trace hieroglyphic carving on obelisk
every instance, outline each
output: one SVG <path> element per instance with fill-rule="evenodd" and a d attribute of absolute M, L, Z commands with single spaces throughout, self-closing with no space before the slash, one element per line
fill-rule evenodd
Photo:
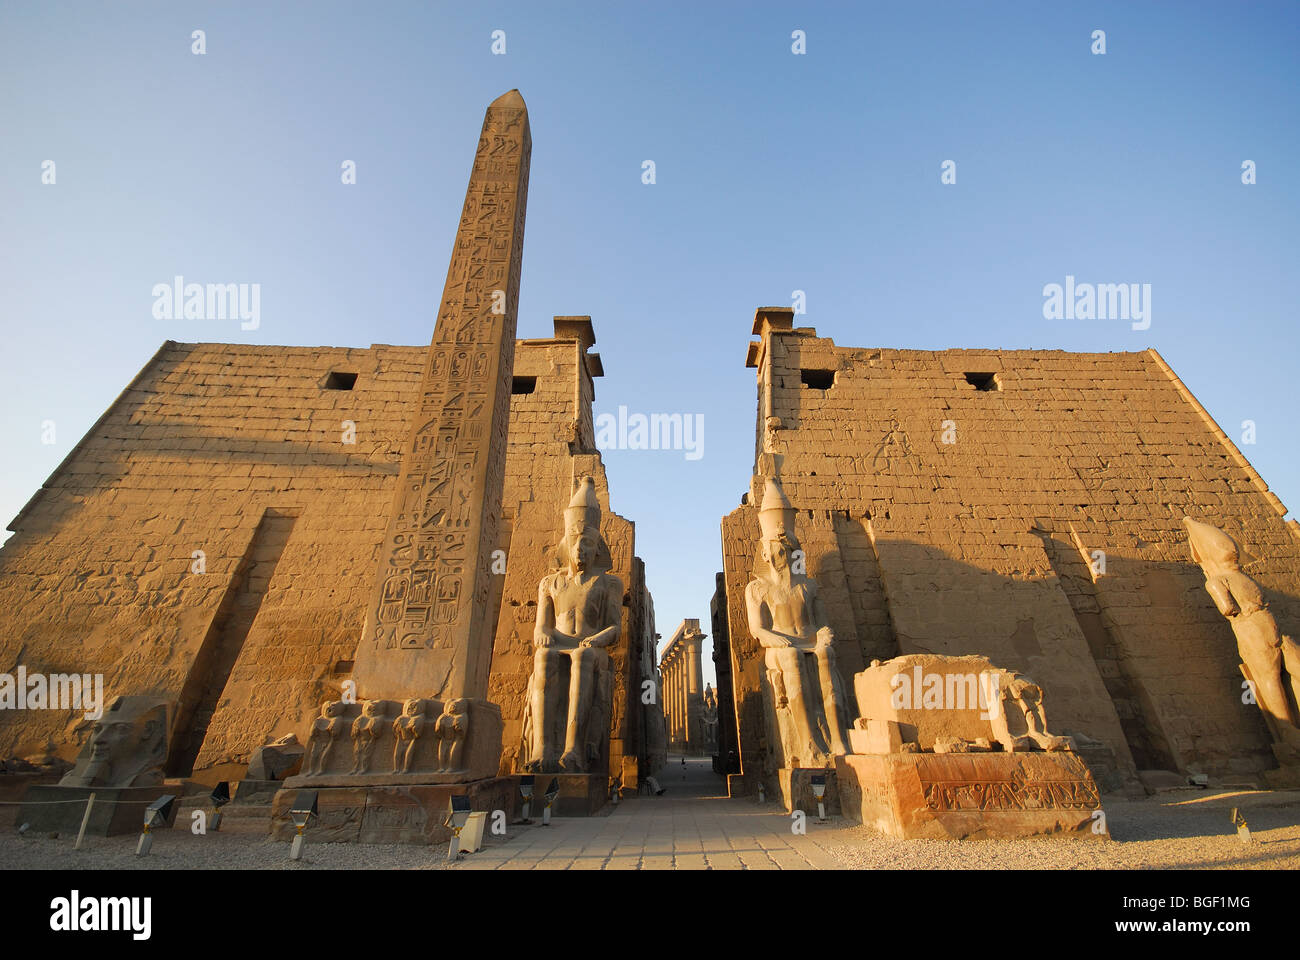
<path fill-rule="evenodd" d="M 485 116 L 418 399 L 355 663 L 356 694 L 362 698 L 485 698 L 495 619 L 488 607 L 492 562 L 501 512 L 531 140 L 526 105 L 514 89 L 490 104 Z"/>

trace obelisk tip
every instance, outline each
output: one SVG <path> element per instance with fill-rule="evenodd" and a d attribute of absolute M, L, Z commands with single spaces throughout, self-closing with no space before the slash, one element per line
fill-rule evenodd
<path fill-rule="evenodd" d="M 520 108 L 526 110 L 526 105 L 518 89 L 511 89 L 492 102 L 489 109 L 504 107 Z"/>

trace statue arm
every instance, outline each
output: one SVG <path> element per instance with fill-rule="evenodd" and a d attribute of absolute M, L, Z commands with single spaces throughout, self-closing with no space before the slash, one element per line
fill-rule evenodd
<path fill-rule="evenodd" d="M 537 616 L 534 634 L 534 645 L 538 647 L 552 647 L 555 643 L 555 611 L 553 599 L 548 588 L 548 578 L 544 578 L 540 581 L 537 604 Z"/>
<path fill-rule="evenodd" d="M 543 579 L 539 585 L 537 619 L 534 634 L 534 645 L 539 647 L 571 649 L 577 646 L 580 640 L 561 631 L 556 626 L 555 605 L 549 589 L 549 577 Z"/>
<path fill-rule="evenodd" d="M 1221 577 L 1207 578 L 1205 588 L 1214 600 L 1221 614 L 1227 617 L 1233 617 L 1240 612 L 1237 603 L 1225 578 Z"/>
<path fill-rule="evenodd" d="M 614 579 L 607 586 L 602 607 L 602 620 L 608 625 L 582 642 L 582 646 L 605 648 L 616 642 L 621 633 L 621 604 L 622 586 L 621 581 Z"/>
<path fill-rule="evenodd" d="M 748 624 L 751 633 L 763 648 L 780 648 L 797 646 L 795 640 L 771 629 L 771 618 L 764 603 L 754 588 L 756 580 L 746 590 L 746 601 Z"/>

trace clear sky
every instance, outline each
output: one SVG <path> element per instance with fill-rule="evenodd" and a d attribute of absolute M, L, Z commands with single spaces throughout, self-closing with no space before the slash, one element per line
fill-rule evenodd
<path fill-rule="evenodd" d="M 1287 505 L 1300 503 L 1296 433 L 1297 266 L 1300 262 L 1300 10 L 1295 3 L 940 4 L 688 3 L 8 3 L 0 4 L 0 269 L 5 347 L 0 356 L 1 513 L 6 523 L 164 340 L 355 346 L 429 342 L 483 110 L 499 94 L 518 87 L 528 104 L 534 141 L 518 331 L 521 337 L 549 336 L 553 314 L 591 314 L 607 376 L 597 383 L 596 411 L 704 414 L 704 456 L 688 461 L 683 451 L 605 451 L 615 510 L 633 520 L 665 640 L 684 616 L 706 621 L 720 555 L 719 522 L 746 490 L 752 464 L 755 386 L 743 360 L 754 308 L 806 295 L 805 323 L 846 346 L 1046 348 L 1100 352 L 1157 348 L 1234 441 L 1253 419 L 1257 442 L 1240 446 Z M 243 332 L 236 320 L 155 320 L 151 288 L 178 275 L 196 282 L 261 284 L 261 328 Z M 1043 288 L 1070 275 L 1082 282 L 1151 284 L 1151 327 L 1136 332 L 1126 320 L 1045 320 Z M 1092 54 L 1093 30 L 1105 30 L 1106 54 Z M 340 183 L 345 160 L 356 162 L 356 184 Z M 805 31 L 806 54 L 792 53 L 793 31 Z M 205 54 L 193 54 L 193 30 L 205 30 Z M 56 422 L 55 444 L 41 443 L 45 420 Z M 642 183 L 643 161 L 655 161 L 655 184 Z M 1257 183 L 1241 183 L 1245 160 L 1254 161 Z M 955 162 L 956 184 L 940 182 L 946 160 Z M 494 30 L 505 31 L 505 54 L 492 53 Z M 42 184 L 44 161 L 55 161 L 55 184 Z"/>

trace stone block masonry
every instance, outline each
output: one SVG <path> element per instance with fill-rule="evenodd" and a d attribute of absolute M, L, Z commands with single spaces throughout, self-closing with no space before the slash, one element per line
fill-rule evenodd
<path fill-rule="evenodd" d="M 234 628 L 223 607 L 255 591 L 260 598 L 193 758 L 196 778 L 240 777 L 252 751 L 269 738 L 295 732 L 302 743 L 322 701 L 339 698 L 353 662 L 428 348 L 380 345 L 362 349 L 167 343 L 157 353 L 10 524 L 14 534 L 0 550 L 0 663 L 48 672 L 103 673 L 107 701 L 123 693 L 157 694 L 177 703 L 208 680 L 203 648 Z M 604 508 L 610 495 L 591 435 L 592 372 L 601 370 L 589 326 L 562 317 L 555 338 L 517 341 L 499 546 L 507 566 L 494 595 L 501 608 L 497 646 L 515 642 L 516 612 L 533 608 L 540 564 L 512 535 L 522 515 L 548 518 L 536 542 L 553 545 L 561 531 L 549 529 L 570 496 L 573 474 L 593 473 Z M 0 711 L 0 756 L 44 754 L 48 747 L 71 760 L 92 726 L 78 711 Z M 628 691 L 640 688 L 640 649 L 651 605 L 639 594 L 627 598 L 624 636 L 611 654 L 619 668 L 610 760 L 639 756 L 639 730 L 625 708 Z M 644 592 L 644 577 L 634 578 L 633 523 L 606 512 L 604 532 L 623 582 Z M 488 684 L 509 725 L 513 707 L 502 691 L 527 683 L 527 668 L 499 655 Z M 261 529 L 266 517 L 292 518 L 289 531 Z M 507 729 L 504 765 L 509 773 L 515 745 Z M 264 556 L 274 540 L 275 564 Z"/>
<path fill-rule="evenodd" d="M 794 328 L 790 309 L 759 310 L 746 363 L 757 370 L 758 408 L 754 476 L 744 504 L 722 520 L 724 571 L 737 729 L 746 773 L 760 772 L 766 756 L 761 708 L 762 656 L 736 600 L 754 574 L 758 496 L 765 476 L 778 475 L 797 514 L 809 572 L 821 585 L 846 682 L 869 661 L 908 653 L 979 654 L 1033 677 L 1049 693 L 1055 725 L 1102 742 L 1113 751 L 1116 779 L 1131 779 L 1137 768 L 1249 778 L 1272 765 L 1267 733 L 1255 705 L 1245 704 L 1233 633 L 1202 588 L 1203 577 L 1189 557 L 1182 516 L 1209 518 L 1241 543 L 1284 634 L 1300 633 L 1300 534 L 1257 473 L 1155 352 L 1086 354 L 1046 351 L 860 349 L 840 346 L 809 328 Z"/>

